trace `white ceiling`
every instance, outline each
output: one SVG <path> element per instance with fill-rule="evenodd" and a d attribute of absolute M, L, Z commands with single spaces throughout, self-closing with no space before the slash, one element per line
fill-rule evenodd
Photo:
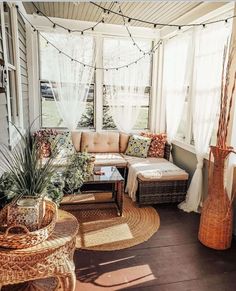
<path fill-rule="evenodd" d="M 188 13 L 200 8 L 203 4 L 203 2 L 183 1 L 143 1 L 135 2 L 119 1 L 123 14 L 135 18 L 146 20 L 151 22 L 168 23 L 172 23 Z M 34 3 L 38 8 L 40 10 L 48 16 L 69 19 L 73 19 L 77 20 L 99 22 L 102 18 L 103 10 L 88 2 L 23 2 L 24 5 L 27 12 L 31 14 L 37 10 L 32 3 Z M 110 13 L 106 22 L 114 24 L 122 24 L 122 17 Z M 112 2 L 95 2 L 107 9 L 113 4 L 112 10 L 119 12 L 119 5 Z M 150 25 L 132 21 L 132 26 L 152 27 Z M 223 3 L 218 2 L 216 3 L 208 3 L 212 6 L 212 10 L 215 9 L 216 5 L 220 7 Z"/>

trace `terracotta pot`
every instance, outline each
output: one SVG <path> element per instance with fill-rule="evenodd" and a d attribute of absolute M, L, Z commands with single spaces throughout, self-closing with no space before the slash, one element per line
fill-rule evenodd
<path fill-rule="evenodd" d="M 232 204 L 228 197 L 227 193 L 224 186 L 224 173 L 225 161 L 231 151 L 227 149 L 223 149 L 216 147 L 211 146 L 211 151 L 214 157 L 214 162 L 212 174 L 211 175 L 209 167 L 209 174 L 210 176 L 208 190 L 208 197 L 204 202 L 202 211 L 201 215 L 199 232 L 198 237 L 202 244 L 208 247 L 219 250 L 223 250 L 229 248 L 231 245 L 232 235 L 233 219 L 233 215 Z"/>

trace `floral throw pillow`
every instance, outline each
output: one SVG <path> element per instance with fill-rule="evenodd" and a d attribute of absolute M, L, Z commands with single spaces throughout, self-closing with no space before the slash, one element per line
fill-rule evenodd
<path fill-rule="evenodd" d="M 151 142 L 148 153 L 148 156 L 151 157 L 163 158 L 164 156 L 165 145 L 167 141 L 167 135 L 164 133 L 158 134 L 150 133 L 146 133 L 144 132 L 140 135 L 146 137 L 151 138 Z"/>
<path fill-rule="evenodd" d="M 149 138 L 144 137 L 142 136 L 134 135 L 129 138 L 129 140 L 128 145 L 125 153 L 126 155 L 138 157 L 145 158 L 147 157 L 148 151 L 151 143 L 151 139 Z"/>

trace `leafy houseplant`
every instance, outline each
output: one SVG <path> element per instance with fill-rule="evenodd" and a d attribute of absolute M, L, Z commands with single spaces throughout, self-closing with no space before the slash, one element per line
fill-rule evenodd
<path fill-rule="evenodd" d="M 93 170 L 94 156 L 86 152 L 79 152 L 81 153 L 76 153 L 68 158 L 68 165 L 64 173 L 65 189 L 64 189 L 67 194 L 73 193 L 76 191 L 74 190 L 79 190 L 85 180 L 91 175 Z"/>
<path fill-rule="evenodd" d="M 26 225 L 30 231 L 39 228 L 43 215 L 43 210 L 41 200 L 46 193 L 47 186 L 50 184 L 52 174 L 54 170 L 53 165 L 53 158 L 57 155 L 57 151 L 55 145 L 52 149 L 51 156 L 43 164 L 38 150 L 38 146 L 35 138 L 31 136 L 30 129 L 29 127 L 24 135 L 16 128 L 21 138 L 20 142 L 11 150 L 5 145 L 1 145 L 0 150 L 0 168 L 6 173 L 2 180 L 3 184 L 10 180 L 11 185 L 7 184 L 6 188 L 3 187 L 6 197 L 10 192 L 14 197 L 14 202 L 10 204 L 8 211 L 8 224 L 16 224 L 18 223 Z"/>
<path fill-rule="evenodd" d="M 11 194 L 10 190 L 12 187 L 12 183 L 13 183 L 11 175 L 9 173 L 5 172 L 0 178 L 0 209 L 3 208 L 4 205 L 8 203 L 8 202 L 11 198 L 12 195 Z"/>

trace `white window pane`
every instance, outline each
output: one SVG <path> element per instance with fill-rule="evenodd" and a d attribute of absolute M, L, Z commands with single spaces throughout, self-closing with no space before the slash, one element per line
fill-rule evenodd
<path fill-rule="evenodd" d="M 65 124 L 61 118 L 59 114 L 58 109 L 54 100 L 53 94 L 50 87 L 51 85 L 56 87 L 56 83 L 54 82 L 56 73 L 55 70 L 56 69 L 53 62 L 53 58 L 48 57 L 53 53 L 59 54 L 50 44 L 47 44 L 47 42 L 43 37 L 39 36 L 39 40 L 40 48 L 39 52 L 40 54 L 40 75 L 41 81 L 40 86 L 41 92 L 42 112 L 42 127 L 65 127 Z M 81 61 L 89 64 L 91 48 L 94 44 L 94 39 L 90 36 L 85 36 L 87 41 L 80 42 L 80 36 L 76 36 L 76 38 L 70 35 L 66 38 L 64 34 L 62 38 L 59 33 L 53 34 L 47 34 L 47 39 L 54 43 L 62 51 L 69 54 L 71 45 L 75 45 L 79 47 L 82 45 L 86 45 L 87 49 L 83 50 L 84 54 L 79 55 L 78 58 Z M 94 107 L 95 89 L 94 76 L 92 76 L 91 84 L 90 84 L 88 96 L 87 97 L 86 110 L 82 116 L 81 120 L 78 125 L 78 127 L 87 128 L 94 128 Z M 62 74 L 65 78 L 61 84 L 59 89 L 63 90 L 68 88 L 68 86 L 73 87 L 73 83 L 67 78 L 66 74 Z M 54 92 L 56 95 L 56 88 L 54 87 Z M 49 80 L 52 84 L 50 85 Z"/>
<path fill-rule="evenodd" d="M 136 124 L 135 123 L 133 129 L 144 129 L 148 128 L 149 118 L 149 109 L 151 86 L 151 72 L 152 58 L 146 56 L 142 61 L 127 68 L 110 71 L 104 71 L 103 102 L 103 128 L 112 129 L 116 128 L 109 107 L 108 100 L 112 97 L 108 94 L 119 96 L 112 100 L 113 110 L 115 106 L 120 108 L 116 110 L 122 114 L 123 107 L 127 106 L 127 101 L 131 100 L 135 100 L 137 106 L 141 106 L 140 112 L 138 118 L 135 111 L 131 109 L 135 104 L 130 104 L 130 111 L 133 111 L 134 120 L 137 118 Z M 143 56 L 143 53 L 138 50 L 128 38 L 110 38 L 104 38 L 103 47 L 103 66 L 106 68 L 113 68 L 122 66 L 133 62 Z M 152 44 L 151 40 L 137 40 L 139 47 L 146 52 L 151 50 Z M 138 94 L 137 98 L 135 98 L 136 94 Z"/>

